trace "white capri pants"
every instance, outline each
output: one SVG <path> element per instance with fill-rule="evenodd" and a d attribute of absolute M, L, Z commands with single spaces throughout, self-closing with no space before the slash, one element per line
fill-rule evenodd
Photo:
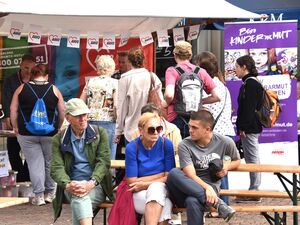
<path fill-rule="evenodd" d="M 148 202 L 155 201 L 158 203 L 163 207 L 159 222 L 160 222 L 171 219 L 171 217 L 172 203 L 168 197 L 168 190 L 167 192 L 166 184 L 162 182 L 154 182 L 149 186 L 147 190 L 143 190 L 139 192 L 133 193 L 133 199 L 135 210 L 138 213 L 143 215 L 145 212 L 145 207 Z"/>

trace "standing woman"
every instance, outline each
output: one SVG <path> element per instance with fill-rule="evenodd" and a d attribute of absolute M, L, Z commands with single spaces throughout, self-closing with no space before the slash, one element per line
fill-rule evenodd
<path fill-rule="evenodd" d="M 220 134 L 233 138 L 235 135 L 234 127 L 231 120 L 232 114 L 232 106 L 230 93 L 228 89 L 225 85 L 224 77 L 220 70 L 219 71 L 218 62 L 216 57 L 212 52 L 205 51 L 195 57 L 195 63 L 202 68 L 204 68 L 211 77 L 216 85 L 216 89 L 220 97 L 221 101 L 205 105 L 209 110 L 213 115 L 215 122 L 218 117 L 217 123 L 216 121 L 213 131 Z M 226 174 L 221 180 L 221 189 L 229 189 L 228 177 Z M 221 199 L 229 206 L 229 196 L 221 196 Z"/>
<path fill-rule="evenodd" d="M 241 57 L 236 60 L 236 73 L 239 78 L 244 82 L 239 91 L 238 102 L 237 120 L 236 123 L 238 135 L 240 136 L 244 152 L 245 161 L 248 163 L 260 164 L 259 149 L 259 144 L 258 140 L 259 136 L 262 131 L 262 125 L 259 121 L 256 113 L 255 113 L 257 109 L 260 109 L 261 105 L 261 101 L 263 94 L 263 90 L 260 84 L 257 79 L 258 72 L 255 65 L 255 62 L 251 56 L 246 55 Z M 250 185 L 249 190 L 258 190 L 261 183 L 261 173 L 250 172 Z M 242 198 L 238 201 L 251 201 L 260 202 L 262 199 L 255 197 L 249 198 Z"/>
<path fill-rule="evenodd" d="M 133 192 L 133 201 L 136 212 L 140 214 L 145 214 L 145 220 L 147 225 L 167 225 L 171 217 L 172 204 L 168 196 L 167 188 L 165 183 L 170 170 L 175 167 L 174 151 L 172 142 L 167 138 L 160 137 L 160 133 L 163 129 L 160 117 L 156 114 L 147 112 L 142 114 L 138 122 L 138 127 L 140 135 L 139 137 L 133 140 L 126 146 L 125 161 L 125 169 L 129 191 Z"/>
<path fill-rule="evenodd" d="M 121 135 L 124 134 L 126 140 L 125 142 L 126 144 L 132 140 L 132 135 L 138 127 L 138 121 L 140 117 L 141 108 L 147 103 L 148 97 L 151 81 L 151 75 L 149 71 L 144 67 L 144 62 L 145 58 L 144 53 L 142 48 L 133 48 L 129 50 L 128 58 L 131 68 L 132 69 L 122 75 L 118 85 L 118 92 L 117 115 L 117 122 L 115 135 L 116 135 L 115 142 L 119 143 Z M 161 82 L 157 76 L 153 72 L 154 84 L 157 91 L 162 101 L 163 97 L 161 90 L 162 86 Z"/>
<path fill-rule="evenodd" d="M 47 202 L 51 203 L 55 196 L 55 183 L 50 176 L 51 147 L 52 137 L 55 135 L 62 124 L 64 119 L 64 103 L 63 98 L 59 90 L 55 86 L 48 82 L 48 76 L 47 65 L 40 64 L 34 67 L 31 72 L 31 77 L 30 82 L 20 85 L 14 94 L 10 108 L 11 112 L 11 119 L 13 128 L 17 136 L 18 141 L 24 153 L 29 169 L 30 178 L 35 196 L 32 201 L 32 205 L 43 205 Z M 26 129 L 24 118 L 26 121 L 30 121 L 31 114 L 37 100 L 37 97 L 42 98 L 42 96 L 46 106 L 47 115 L 49 122 L 55 121 L 54 127 L 55 129 L 50 133 L 43 135 L 35 135 Z M 23 119 L 22 112 L 24 117 Z"/>
<path fill-rule="evenodd" d="M 88 106 L 90 110 L 89 119 L 89 123 L 95 125 L 105 128 L 108 134 L 110 149 L 110 159 L 115 159 L 116 153 L 116 145 L 113 140 L 115 132 L 116 120 L 116 103 L 118 84 L 118 80 L 111 77 L 115 70 L 115 63 L 111 56 L 107 55 L 102 55 L 96 59 L 97 75 L 99 77 L 91 78 L 85 86 L 82 93 L 80 97 Z"/>

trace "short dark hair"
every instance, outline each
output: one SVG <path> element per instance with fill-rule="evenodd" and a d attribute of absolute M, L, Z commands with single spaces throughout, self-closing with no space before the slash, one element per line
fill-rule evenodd
<path fill-rule="evenodd" d="M 207 124 L 210 126 L 211 130 L 213 130 L 214 123 L 214 119 L 212 114 L 206 109 L 201 109 L 200 111 L 194 112 L 191 113 L 190 118 L 192 120 L 197 120 Z"/>
<path fill-rule="evenodd" d="M 157 112 L 160 117 L 161 115 L 161 111 L 155 104 L 151 103 L 147 103 L 147 104 L 143 106 L 141 110 L 141 114 L 143 114 L 147 112 L 151 112 L 152 113 Z"/>
<path fill-rule="evenodd" d="M 35 63 L 36 61 L 34 57 L 32 55 L 28 54 L 24 54 L 22 57 L 22 62 L 25 61 L 31 61 Z"/>
<path fill-rule="evenodd" d="M 128 57 L 128 54 L 130 54 L 126 51 L 120 51 L 122 52 L 118 52 L 117 55 L 120 57 Z"/>

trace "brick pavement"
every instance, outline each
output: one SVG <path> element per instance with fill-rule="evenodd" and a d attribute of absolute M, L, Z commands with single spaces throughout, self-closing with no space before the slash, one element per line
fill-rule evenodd
<path fill-rule="evenodd" d="M 16 206 L 0 209 L 0 225 L 49 225 L 53 224 L 52 206 L 48 204 L 44 206 L 34 206 L 29 203 L 25 204 Z M 222 219 L 211 219 L 213 218 L 206 219 L 205 225 L 223 225 L 227 224 L 232 225 L 268 225 L 268 222 L 262 216 L 257 213 L 237 213 L 232 219 L 229 223 L 225 223 Z M 71 224 L 71 214 L 69 205 L 64 205 L 62 215 L 54 225 L 67 225 Z M 290 203 L 290 200 L 286 199 L 285 200 L 275 199 L 263 199 L 262 203 L 258 204 L 286 205 Z M 96 225 L 102 225 L 102 212 L 98 214 L 95 220 Z M 287 225 L 292 225 L 292 213 L 287 213 L 288 220 Z M 186 216 L 187 215 L 183 214 L 183 225 L 186 225 Z"/>

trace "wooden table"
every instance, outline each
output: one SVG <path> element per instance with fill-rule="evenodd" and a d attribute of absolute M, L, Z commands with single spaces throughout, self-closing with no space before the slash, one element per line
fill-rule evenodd
<path fill-rule="evenodd" d="M 4 208 L 7 207 L 21 204 L 30 202 L 28 197 L 0 197 L 0 208 Z"/>
<path fill-rule="evenodd" d="M 0 137 L 16 137 L 16 133 L 15 135 L 14 131 L 10 130 L 0 130 Z"/>

